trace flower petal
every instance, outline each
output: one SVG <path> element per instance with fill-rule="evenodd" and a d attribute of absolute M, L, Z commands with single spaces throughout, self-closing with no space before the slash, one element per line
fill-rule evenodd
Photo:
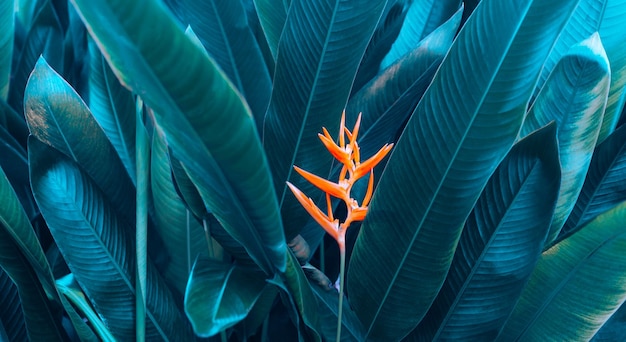
<path fill-rule="evenodd" d="M 370 170 L 370 175 L 368 183 L 367 191 L 362 203 L 362 207 L 367 207 L 371 199 L 372 193 L 373 195 L 374 176 L 373 169 Z"/>
<path fill-rule="evenodd" d="M 392 148 L 394 144 L 385 144 L 376 154 L 367 160 L 363 163 L 357 166 L 354 175 L 355 180 L 361 178 L 380 162 L 388 153 Z"/>
<path fill-rule="evenodd" d="M 328 132 L 324 127 L 324 135 L 318 134 L 319 138 L 333 157 L 343 163 L 350 161 L 350 157 L 348 153 L 342 148 L 335 144 L 335 143 L 332 139 L 328 133 Z"/>
<path fill-rule="evenodd" d="M 338 236 L 338 228 L 339 224 L 338 220 L 330 221 L 328 217 L 315 205 L 311 198 L 307 197 L 305 194 L 292 184 L 290 182 L 286 182 L 288 186 L 294 195 L 305 209 L 323 229 L 337 240 Z"/>
<path fill-rule="evenodd" d="M 345 188 L 338 184 L 329 181 L 325 179 L 308 172 L 294 165 L 294 169 L 304 178 L 311 183 L 324 192 L 328 193 L 334 197 L 342 199 L 349 198 Z"/>

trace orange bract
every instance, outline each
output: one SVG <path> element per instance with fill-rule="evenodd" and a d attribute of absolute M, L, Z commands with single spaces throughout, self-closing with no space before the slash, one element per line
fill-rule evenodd
<path fill-rule="evenodd" d="M 315 204 L 312 199 L 308 197 L 291 183 L 286 182 L 290 189 L 308 213 L 342 246 L 345 242 L 345 232 L 352 222 L 364 220 L 373 191 L 374 179 L 373 169 L 389 152 L 394 144 L 386 144 L 373 156 L 364 162 L 360 163 L 360 150 L 356 141 L 361 121 L 361 113 L 358 117 L 352 132 L 345 127 L 345 111 L 341 117 L 339 143 L 335 143 L 326 128 L 322 128 L 324 134 L 318 134 L 319 138 L 333 157 L 343 164 L 337 184 L 308 172 L 294 165 L 295 171 L 318 188 L 326 193 L 326 200 L 329 214 L 324 214 Z M 368 173 L 370 174 L 367 191 L 361 205 L 351 197 L 350 192 L 354 183 Z M 333 218 L 330 196 L 338 198 L 344 201 L 347 207 L 347 218 L 341 225 L 338 220 Z M 346 146 L 346 136 L 348 141 Z"/>

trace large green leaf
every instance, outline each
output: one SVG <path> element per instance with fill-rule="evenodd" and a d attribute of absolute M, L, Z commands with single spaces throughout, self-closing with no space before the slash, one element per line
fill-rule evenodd
<path fill-rule="evenodd" d="M 0 78 L 0 99 L 7 100 L 8 96 L 11 71 L 11 63 L 13 55 L 14 23 L 14 0 L 2 0 L 0 3 Z"/>
<path fill-rule="evenodd" d="M 259 19 L 262 28 L 270 50 L 275 60 L 278 54 L 279 41 L 283 31 L 292 0 L 254 0 L 254 3 Z"/>
<path fill-rule="evenodd" d="M 202 226 L 194 217 L 190 215 L 181 199 L 177 193 L 173 182 L 167 148 L 163 135 L 157 130 L 153 135 L 152 140 L 150 176 L 152 196 L 154 204 L 154 214 L 156 228 L 165 245 L 169 261 L 164 273 L 165 279 L 177 289 L 180 294 L 184 294 L 187 283 L 194 261 L 201 252 L 208 253 L 208 243 Z"/>
<path fill-rule="evenodd" d="M 74 160 L 85 170 L 109 199 L 117 212 L 129 222 L 134 222 L 135 214 L 134 187 L 126 171 L 115 150 L 81 98 L 61 76 L 51 69 L 44 59 L 40 58 L 27 84 L 25 98 L 25 112 L 30 132 L 39 140 L 55 148 Z"/>
<path fill-rule="evenodd" d="M 589 38 L 574 46 L 562 57 L 553 70 L 532 106 L 524 123 L 520 136 L 524 136 L 553 120 L 557 122 L 559 149 L 559 156 L 562 172 L 562 177 L 557 204 L 546 243 L 552 242 L 557 236 L 574 206 L 583 184 L 597 139 L 609 89 L 610 72 L 607 58 L 597 33 Z"/>
<path fill-rule="evenodd" d="M 585 181 L 577 201 L 561 232 L 563 236 L 583 226 L 600 214 L 626 200 L 626 170 L 626 126 L 622 126 L 597 147 L 592 158 Z"/>
<path fill-rule="evenodd" d="M 243 245 L 253 258 L 266 273 L 272 273 L 275 269 L 284 270 L 286 245 L 282 229 L 282 224 L 267 162 L 252 118 L 247 107 L 234 87 L 220 70 L 195 43 L 188 38 L 160 2 L 152 0 L 135 1 L 113 0 L 72 0 L 92 35 L 119 79 L 136 93 L 154 110 L 157 122 L 163 129 L 174 154 L 186 167 L 189 175 L 200 191 L 207 206 L 232 236 Z M 186 63 L 179 63 L 182 56 Z M 212 96 L 206 96 L 209 89 Z"/>
<path fill-rule="evenodd" d="M 297 235 L 308 217 L 306 213 L 294 196 L 288 192 L 285 182 L 290 181 L 305 193 L 312 193 L 314 186 L 292 172 L 294 164 L 317 175 L 329 174 L 331 157 L 319 140 L 316 133 L 321 131 L 322 126 L 328 127 L 331 132 L 337 131 L 342 111 L 346 104 L 359 63 L 383 10 L 386 0 L 334 0 L 326 2 L 311 2 L 307 0 L 293 0 L 281 40 L 274 78 L 274 88 L 264 127 L 264 145 L 269 161 L 285 227 L 285 235 L 289 241 Z"/>
<path fill-rule="evenodd" d="M 548 336 L 561 341 L 589 340 L 626 298 L 626 232 L 623 227 L 626 220 L 626 201 L 613 209 L 599 216 L 572 236 L 562 241 L 544 252 L 512 314 L 498 337 L 499 341 L 540 340 Z"/>
<path fill-rule="evenodd" d="M 34 219 L 38 212 L 33 200 L 28 177 L 28 165 L 26 151 L 6 129 L 0 126 L 0 166 L 4 171 L 9 181 L 15 189 L 21 204 L 29 219 Z"/>
<path fill-rule="evenodd" d="M 196 260 L 187 286 L 185 297 L 185 311 L 197 335 L 204 337 L 212 336 L 242 321 L 252 309 L 254 305 L 261 295 L 266 286 L 271 286 L 266 282 L 262 272 L 243 268 L 235 264 L 225 263 L 201 257 Z"/>
<path fill-rule="evenodd" d="M 1 267 L 0 269 L 0 305 L 3 309 L 0 313 L 0 325 L 6 330 L 5 340 L 10 341 L 27 341 L 27 332 L 22 309 L 17 288 L 14 283 L 8 275 Z M 2 337 L 0 334 L 0 340 Z"/>
<path fill-rule="evenodd" d="M 90 73 L 89 78 L 89 108 L 94 118 L 102 128 L 104 132 L 117 152 L 132 181 L 136 183 L 135 148 L 135 102 L 131 93 L 120 84 L 94 42 L 90 38 L 89 43 Z"/>
<path fill-rule="evenodd" d="M 462 5 L 462 1 L 458 0 L 414 0 L 410 6 L 399 34 L 391 49 L 381 63 L 381 69 L 384 69 L 401 59 L 404 55 L 414 50 L 417 45 L 426 37 L 437 28 L 454 15 Z"/>
<path fill-rule="evenodd" d="M 626 0 L 607 0 L 606 9 L 600 27 L 599 31 L 611 68 L 611 81 L 609 95 L 601 130 L 599 135 L 598 142 L 602 141 L 611 134 L 616 127 L 622 109 L 626 101 L 626 49 L 624 48 L 623 29 L 626 24 Z"/>
<path fill-rule="evenodd" d="M 558 154 L 555 123 L 527 137 L 515 145 L 492 176 L 466 222 L 448 275 L 437 297 L 424 319 L 413 332 L 413 340 L 426 341 L 443 340 L 448 341 L 493 340 L 512 311 L 542 251 L 557 199 L 561 175 Z"/>
<path fill-rule="evenodd" d="M 318 313 L 320 318 L 320 330 L 327 341 L 331 341 L 336 338 L 337 321 L 339 296 L 335 288 L 330 288 L 311 283 L 311 287 L 318 301 L 319 305 Z M 345 305 L 348 299 L 344 298 L 344 302 L 342 310 L 342 322 L 341 341 L 363 341 L 365 332 L 362 325 L 354 312 L 349 306 Z"/>
<path fill-rule="evenodd" d="M 269 101 L 272 87 L 270 75 L 258 45 L 247 22 L 245 10 L 241 1 L 221 0 L 175 0 L 174 12 L 181 20 L 185 26 L 189 25 L 193 30 L 208 53 L 215 62 L 228 77 L 247 102 L 255 119 L 258 129 L 261 129 Z M 275 7 L 272 11 L 278 11 Z"/>
<path fill-rule="evenodd" d="M 606 3 L 610 0 L 581 0 L 569 19 L 546 60 L 537 84 L 535 90 L 535 97 L 543 86 L 556 65 L 562 57 L 568 53 L 571 47 L 586 39 L 599 30 L 601 21 L 605 11 Z"/>
<path fill-rule="evenodd" d="M 596 342 L 606 342 L 621 341 L 626 340 L 626 306 L 623 302 L 619 309 L 613 314 L 609 320 L 607 320 L 598 332 L 594 336 L 591 341 Z"/>
<path fill-rule="evenodd" d="M 37 202 L 52 234 L 71 271 L 113 335 L 121 340 L 135 339 L 135 263 L 134 238 L 131 224 L 117 216 L 111 204 L 94 182 L 72 161 L 59 152 L 35 139 L 29 139 L 29 148 L 30 172 L 33 191 Z M 146 339 L 179 340 L 191 337 L 188 327 L 171 294 L 153 266 L 149 262 L 147 270 L 146 307 Z"/>
<path fill-rule="evenodd" d="M 577 1 L 485 1 L 476 10 L 459 34 L 396 145 L 379 183 L 354 248 L 348 274 L 348 291 L 351 305 L 364 323 L 368 338 L 381 340 L 400 339 L 411 331 L 425 315 L 446 277 L 464 222 L 492 173 L 511 147 L 520 128 L 526 107 L 541 66 L 549 50 Z M 470 75 L 459 71 L 468 68 L 473 69 Z M 484 31 L 485 24 L 494 29 Z"/>

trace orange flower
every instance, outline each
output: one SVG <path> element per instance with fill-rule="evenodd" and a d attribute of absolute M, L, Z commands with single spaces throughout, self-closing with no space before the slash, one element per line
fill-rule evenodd
<path fill-rule="evenodd" d="M 305 209 L 322 227 L 327 232 L 339 243 L 340 247 L 345 247 L 345 232 L 352 222 L 364 220 L 367 213 L 369 203 L 373 193 L 374 178 L 373 169 L 389 152 L 394 144 L 386 144 L 373 156 L 364 162 L 360 163 L 360 151 L 356 140 L 358 135 L 361 121 L 361 113 L 358 117 L 352 132 L 345 127 L 345 110 L 341 117 L 339 144 L 334 142 L 326 128 L 322 128 L 324 134 L 318 134 L 319 138 L 333 157 L 343 164 L 337 183 L 332 182 L 304 170 L 294 165 L 295 171 L 318 188 L 326 193 L 326 200 L 329 214 L 324 214 L 315 204 L 312 199 L 308 197 L 291 183 L 286 182 L 290 189 Z M 368 173 L 370 174 L 366 194 L 361 204 L 351 197 L 350 192 L 354 183 Z M 331 200 L 330 196 L 343 200 L 347 207 L 347 217 L 340 225 L 339 220 L 333 218 Z M 346 145 L 346 136 L 349 141 Z"/>

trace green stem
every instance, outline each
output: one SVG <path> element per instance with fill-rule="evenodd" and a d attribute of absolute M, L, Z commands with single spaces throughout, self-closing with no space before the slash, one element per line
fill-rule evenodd
<path fill-rule="evenodd" d="M 343 294 L 344 290 L 345 266 L 346 250 L 344 241 L 338 242 L 340 251 L 340 288 L 339 293 L 338 312 L 337 333 L 336 338 L 336 342 L 342 341 L 341 340 L 342 316 L 343 303 L 343 299 L 344 295 Z"/>

